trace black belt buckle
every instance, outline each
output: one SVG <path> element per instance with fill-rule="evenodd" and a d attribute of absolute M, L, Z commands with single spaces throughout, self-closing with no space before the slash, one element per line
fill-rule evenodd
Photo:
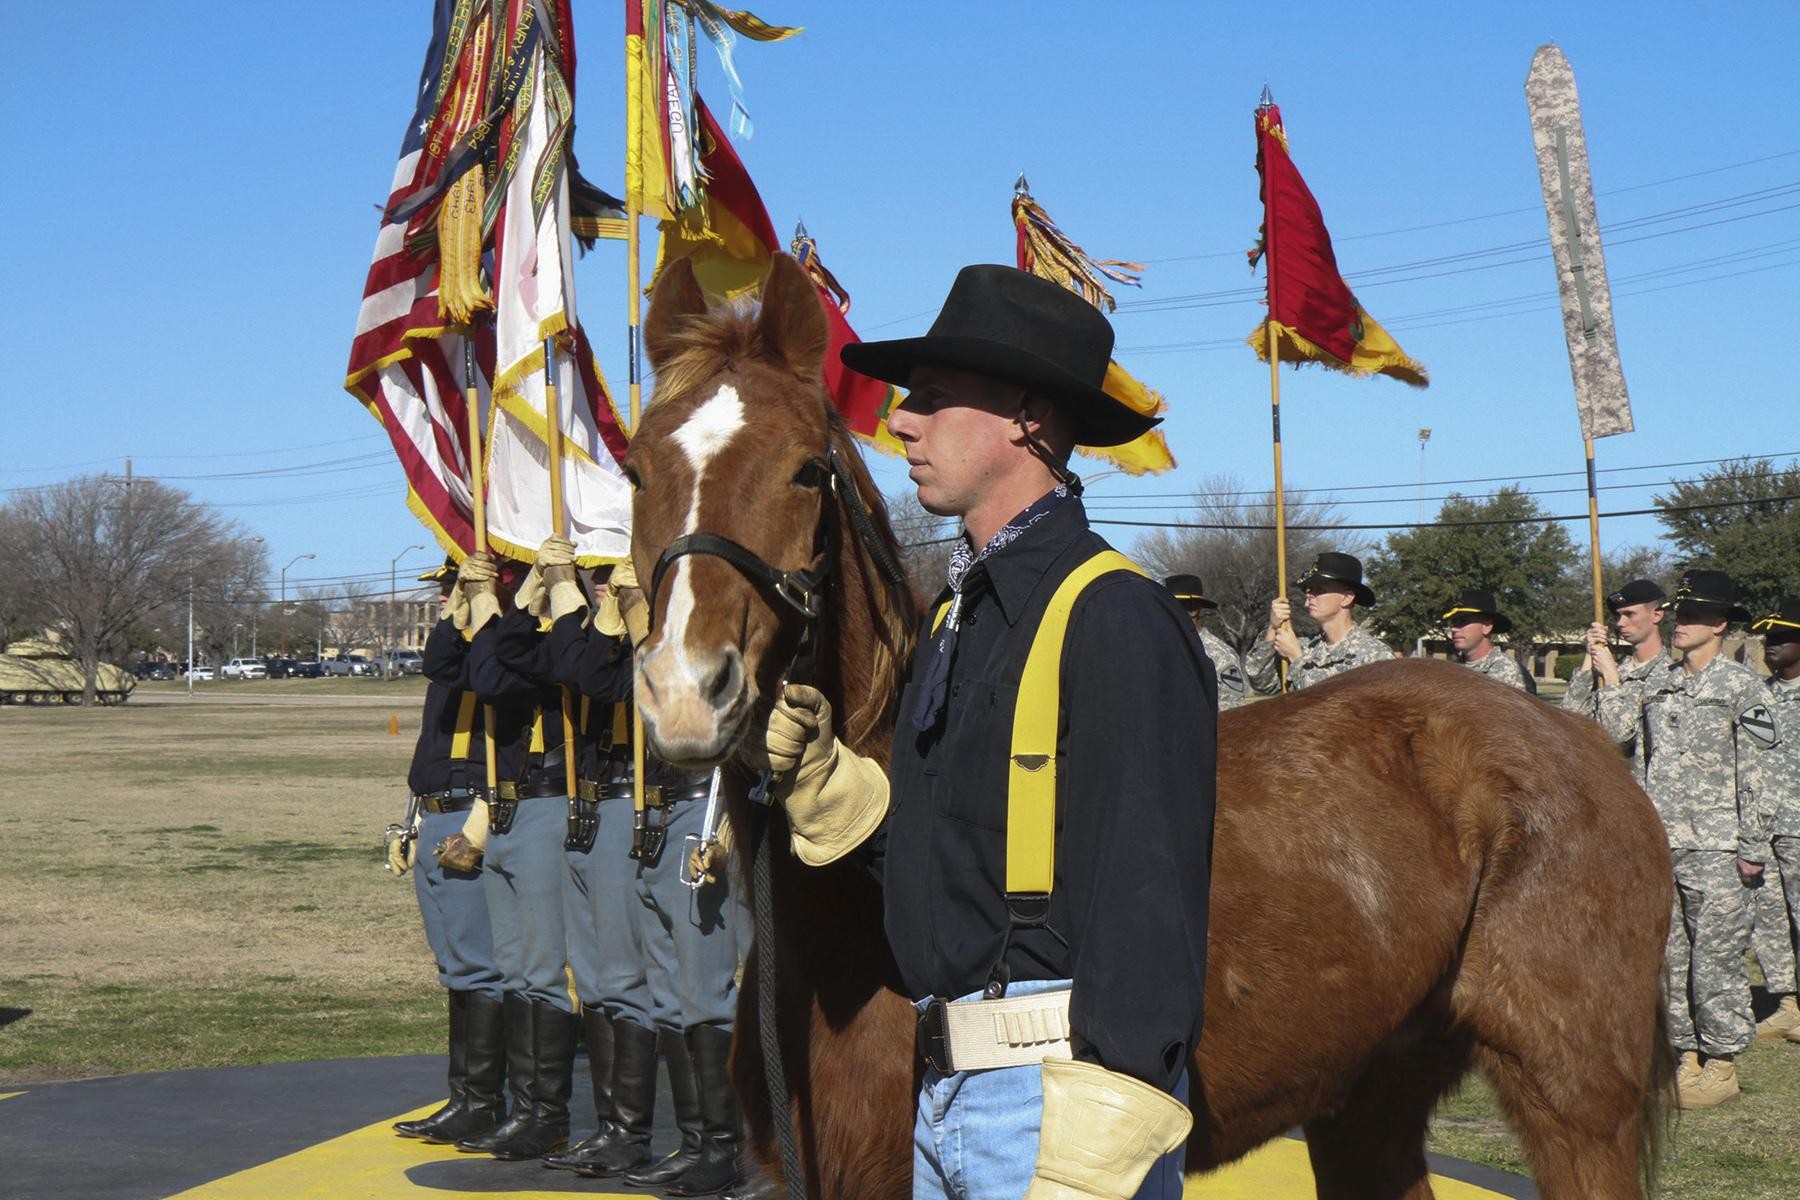
<path fill-rule="evenodd" d="M 941 1074 L 950 1075 L 955 1073 L 948 1033 L 947 1013 L 949 1002 L 940 998 L 933 998 L 924 1007 L 917 1022 L 917 1048 L 922 1059 Z"/>
<path fill-rule="evenodd" d="M 564 846 L 565 850 L 583 853 L 591 851 L 595 843 L 597 835 L 597 804 L 577 798 L 569 800 L 569 814 Z"/>
<path fill-rule="evenodd" d="M 489 822 L 491 832 L 502 835 L 507 834 L 513 825 L 517 810 L 519 798 L 518 785 L 511 781 L 503 781 L 496 787 L 496 793 L 489 801 Z"/>

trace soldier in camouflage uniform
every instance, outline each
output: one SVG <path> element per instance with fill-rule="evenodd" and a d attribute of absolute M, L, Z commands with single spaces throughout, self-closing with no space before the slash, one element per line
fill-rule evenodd
<path fill-rule="evenodd" d="M 1795 934 L 1800 927 L 1800 598 L 1793 598 L 1751 627 L 1764 637 L 1764 661 L 1771 674 L 1766 683 L 1778 741 L 1762 798 L 1767 830 L 1771 837 L 1771 859 L 1756 900 L 1753 943 L 1769 991 L 1780 997 L 1777 1011 L 1757 1026 L 1758 1036 L 1800 1043 L 1800 1008 L 1796 1007 Z"/>
<path fill-rule="evenodd" d="M 1492 636 L 1506 633 L 1513 627 L 1510 619 L 1499 613 L 1493 593 L 1483 589 L 1463 589 L 1456 599 L 1442 615 L 1451 628 L 1450 639 L 1460 661 L 1479 674 L 1520 691 L 1531 691 L 1523 672 L 1511 656 L 1500 651 L 1493 645 Z"/>
<path fill-rule="evenodd" d="M 1671 1039 L 1683 1058 L 1677 1081 L 1681 1108 L 1711 1108 L 1739 1095 L 1734 1059 L 1754 1038 L 1746 956 L 1751 930 L 1751 888 L 1764 872 L 1769 842 L 1759 815 L 1778 737 L 1764 686 L 1752 671 L 1721 655 L 1728 624 L 1750 619 L 1725 572 L 1691 571 L 1676 592 L 1674 642 L 1684 660 L 1646 676 L 1640 701 L 1620 687 L 1602 687 L 1598 700 L 1606 725 L 1637 723 L 1636 763 L 1644 786 L 1668 830 L 1676 887 L 1668 941 L 1667 1002 Z"/>
<path fill-rule="evenodd" d="M 1301 642 L 1292 628 L 1290 602 L 1283 596 L 1270 602 L 1270 620 L 1262 641 L 1248 653 L 1243 664 L 1249 684 L 1260 694 L 1276 694 L 1281 688 L 1275 657 L 1277 653 L 1289 663 L 1288 686 L 1298 691 L 1359 666 L 1394 658 L 1392 650 L 1354 622 L 1354 606 L 1373 607 L 1376 599 L 1362 579 L 1362 566 L 1357 557 L 1325 551 L 1297 581 L 1304 593 L 1306 611 L 1320 626 L 1322 632 Z"/>
<path fill-rule="evenodd" d="M 1595 681 L 1597 676 L 1605 688 L 1621 688 L 1631 693 L 1636 703 L 1615 705 L 1615 711 L 1630 715 L 1625 727 L 1608 729 L 1629 755 L 1635 751 L 1637 728 L 1635 714 L 1641 705 L 1644 681 L 1672 663 L 1663 645 L 1662 622 L 1668 608 L 1666 594 L 1655 582 L 1643 579 L 1630 581 L 1604 598 L 1613 615 L 1619 637 L 1632 648 L 1632 657 L 1620 665 L 1611 653 L 1605 624 L 1596 622 L 1588 628 L 1586 654 L 1581 666 L 1572 677 L 1561 704 L 1564 709 L 1600 721 L 1601 715 Z"/>
<path fill-rule="evenodd" d="M 1232 647 L 1202 623 L 1204 614 L 1217 608 L 1217 603 L 1206 596 L 1201 578 L 1191 574 L 1178 574 L 1163 580 L 1164 584 L 1183 607 L 1196 627 L 1207 655 L 1214 665 L 1218 683 L 1218 707 L 1221 712 L 1240 706 L 1248 701 L 1248 689 L 1238 654 Z"/>

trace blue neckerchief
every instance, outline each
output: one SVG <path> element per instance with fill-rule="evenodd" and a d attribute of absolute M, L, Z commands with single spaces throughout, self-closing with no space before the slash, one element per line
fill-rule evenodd
<path fill-rule="evenodd" d="M 948 680 L 959 628 L 964 584 L 971 567 L 1009 544 L 1071 497 L 1068 487 L 1059 486 L 1034 502 L 996 532 L 979 554 L 974 552 L 966 534 L 953 545 L 947 574 L 952 596 L 949 610 L 937 633 L 921 680 L 911 721 L 916 730 L 923 732 L 933 728 L 944 711 L 948 689 Z"/>

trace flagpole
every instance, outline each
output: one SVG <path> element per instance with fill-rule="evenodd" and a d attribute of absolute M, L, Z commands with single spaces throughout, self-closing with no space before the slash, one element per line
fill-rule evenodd
<path fill-rule="evenodd" d="M 473 321 L 464 328 L 464 389 L 475 552 L 484 554 L 489 550 L 485 498 L 485 468 L 480 413 L 479 379 L 476 368 L 475 327 Z M 486 783 L 488 798 L 497 795 L 497 756 L 495 734 L 495 713 L 493 704 L 483 704 Z"/>
<path fill-rule="evenodd" d="M 545 382 L 545 441 L 548 460 L 552 534 L 561 536 L 567 533 L 563 472 L 563 441 L 554 336 L 544 338 L 543 347 Z M 573 694 L 569 685 L 560 687 L 566 792 L 573 799 L 577 793 L 577 758 L 575 740 Z"/>
<path fill-rule="evenodd" d="M 1594 622 L 1601 623 L 1605 621 L 1603 575 L 1596 479 L 1594 442 L 1592 438 L 1584 438 L 1590 534 Z"/>
<path fill-rule="evenodd" d="M 1282 442 L 1280 416 L 1279 361 L 1279 329 L 1277 321 L 1275 256 L 1276 247 L 1275 223 L 1269 210 L 1267 184 L 1265 180 L 1265 214 L 1262 251 L 1267 283 L 1267 314 L 1266 325 L 1270 374 L 1274 499 L 1277 569 L 1277 597 L 1286 598 L 1288 591 L 1286 552 L 1285 497 L 1282 463 Z M 1277 650 L 1276 656 L 1282 693 L 1288 691 L 1288 662 Z M 1258 112 L 1273 106 L 1272 98 L 1265 84 Z M 1280 627 L 1291 628 L 1291 620 Z"/>
<path fill-rule="evenodd" d="M 643 135 L 643 114 L 635 111 L 639 97 L 634 87 L 640 65 L 630 52 L 628 39 L 626 72 L 627 136 L 626 160 L 628 371 L 628 405 L 631 436 L 635 436 L 641 419 L 642 399 L 640 375 L 640 326 L 641 322 L 640 257 L 641 184 L 634 186 L 630 166 L 631 155 L 642 148 L 632 140 Z M 631 735 L 633 769 L 634 849 L 640 848 L 646 808 L 644 785 L 646 747 L 640 708 L 633 688 Z M 643 36 L 647 46 L 650 32 L 647 22 Z"/>

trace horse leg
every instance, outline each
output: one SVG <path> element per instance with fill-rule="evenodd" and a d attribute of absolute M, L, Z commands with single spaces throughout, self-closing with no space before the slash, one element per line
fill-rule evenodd
<path fill-rule="evenodd" d="M 1432 1200 L 1424 1143 L 1430 1114 L 1437 1101 L 1464 1076 L 1470 1064 L 1471 1042 L 1465 1034 L 1437 1034 L 1384 1050 L 1363 1069 L 1334 1113 L 1306 1122 L 1304 1129 L 1319 1200 Z"/>

